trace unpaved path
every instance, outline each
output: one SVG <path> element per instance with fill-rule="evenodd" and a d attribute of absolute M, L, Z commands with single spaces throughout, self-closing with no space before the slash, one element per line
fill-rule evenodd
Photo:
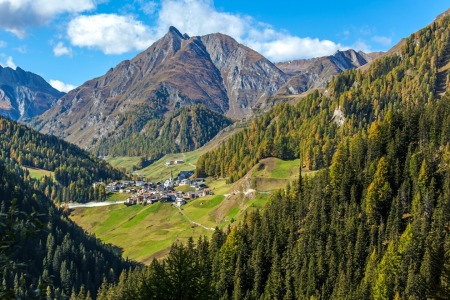
<path fill-rule="evenodd" d="M 185 153 L 182 153 L 184 162 L 186 162 L 186 157 Z M 193 167 L 194 167 L 195 170 L 196 166 L 195 165 L 191 163 L 186 163 L 188 164 Z"/>
<path fill-rule="evenodd" d="M 211 227 L 208 227 L 196 222 L 191 220 L 181 209 L 180 207 L 176 206 L 180 212 L 190 223 L 204 228 L 204 229 L 214 231 L 215 229 Z"/>

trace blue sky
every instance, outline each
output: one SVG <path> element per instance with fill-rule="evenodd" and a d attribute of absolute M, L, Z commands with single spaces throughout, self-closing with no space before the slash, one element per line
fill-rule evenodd
<path fill-rule="evenodd" d="M 448 1 L 439 0 L 357 1 L 320 1 L 204 0 L 162 0 L 158 1 L 136 0 L 115 1 L 111 0 L 0 0 L 0 65 L 13 67 L 17 66 L 40 75 L 59 89 L 65 91 L 90 79 L 102 75 L 123 60 L 132 58 L 166 33 L 170 24 L 192 36 L 220 32 L 230 35 L 242 43 L 258 51 L 274 62 L 334 54 L 335 50 L 352 48 L 364 51 L 384 51 L 395 45 L 398 41 L 432 22 L 437 15 L 450 8 Z"/>

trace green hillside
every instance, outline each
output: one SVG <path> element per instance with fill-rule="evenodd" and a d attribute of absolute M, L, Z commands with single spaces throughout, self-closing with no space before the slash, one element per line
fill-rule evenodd
<path fill-rule="evenodd" d="M 243 218 L 244 214 L 258 208 L 263 208 L 269 197 L 269 193 L 258 193 L 246 195 L 238 192 L 239 188 L 225 183 L 225 180 L 206 181 L 215 194 L 190 201 L 181 207 L 183 214 L 174 206 L 168 203 L 164 204 L 160 203 L 146 206 L 137 205 L 129 207 L 122 204 L 89 208 L 76 208 L 70 213 L 70 218 L 85 230 L 93 234 L 104 242 L 113 244 L 123 249 L 123 257 L 149 264 L 153 258 L 160 258 L 166 256 L 174 242 L 187 242 L 190 237 L 197 239 L 202 236 L 210 236 L 214 232 L 210 229 L 217 227 L 223 230 L 228 225 Z"/>
<path fill-rule="evenodd" d="M 29 176 L 40 180 L 35 183 L 41 191 L 52 200 L 60 202 L 66 201 L 85 202 L 92 200 L 105 200 L 105 191 L 94 190 L 92 183 L 99 181 L 110 181 L 123 178 L 124 174 L 104 161 L 97 158 L 76 146 L 59 139 L 53 136 L 45 135 L 10 120 L 0 117 L 0 160 L 8 166 L 20 166 L 26 169 Z"/>
<path fill-rule="evenodd" d="M 65 213 L 54 206 L 53 202 L 37 189 L 34 181 L 26 176 L 22 168 L 11 160 L 8 166 L 0 162 L 0 263 L 1 267 L 0 274 L 0 299 L 42 299 L 48 297 L 59 299 L 67 299 L 72 295 L 86 296 L 96 294 L 103 281 L 112 283 L 116 280 L 124 268 L 129 268 L 133 265 L 123 260 L 120 256 L 121 252 L 119 248 L 104 243 L 89 235 L 69 219 Z"/>
<path fill-rule="evenodd" d="M 124 130 L 102 140 L 94 152 L 103 156 L 137 156 L 146 157 L 150 163 L 159 159 L 167 153 L 175 153 L 192 151 L 202 146 L 210 140 L 222 129 L 232 124 L 232 121 L 224 116 L 201 105 L 186 106 L 176 109 L 167 119 L 163 118 L 151 108 L 144 105 L 129 113 L 123 115 L 119 122 Z"/>
<path fill-rule="evenodd" d="M 254 121 L 248 128 L 235 135 L 215 150 L 200 156 L 197 165 L 197 176 L 202 177 L 210 176 L 221 177 L 228 177 L 231 183 L 241 178 L 260 160 L 267 157 L 275 157 L 287 160 L 301 157 L 306 167 L 311 170 L 316 170 L 330 166 L 332 156 L 342 140 L 359 132 L 368 130 L 372 123 L 383 120 L 390 113 L 433 102 L 441 96 L 442 81 L 446 82 L 447 78 L 445 66 L 450 58 L 447 54 L 450 48 L 449 39 L 449 30 L 442 24 L 428 27 L 406 39 L 401 51 L 401 55 L 392 55 L 373 61 L 366 71 L 350 70 L 334 78 L 322 93 L 315 91 L 299 101 L 295 106 L 280 104 Z"/>

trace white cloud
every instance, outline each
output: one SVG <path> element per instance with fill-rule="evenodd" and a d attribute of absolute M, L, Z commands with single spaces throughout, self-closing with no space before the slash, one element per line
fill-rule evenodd
<path fill-rule="evenodd" d="M 387 37 L 383 36 L 373 36 L 371 40 L 384 46 L 388 46 L 392 44 L 392 38 Z"/>
<path fill-rule="evenodd" d="M 71 90 L 75 89 L 77 86 L 69 84 L 66 84 L 58 80 L 50 80 L 49 83 L 52 87 L 62 92 L 66 92 L 66 93 L 70 91 Z"/>
<path fill-rule="evenodd" d="M 359 39 L 350 47 L 353 49 L 360 50 L 366 53 L 374 52 L 373 51 L 373 50 L 367 43 L 360 39 Z"/>
<path fill-rule="evenodd" d="M 141 6 L 147 2 L 147 13 L 156 15 L 155 25 L 151 27 L 144 24 L 131 15 L 101 14 L 87 16 L 83 15 L 75 17 L 68 25 L 67 32 L 71 45 L 99 50 L 107 54 L 120 54 L 131 51 L 144 50 L 156 40 L 165 34 L 170 26 L 174 26 L 182 32 L 192 36 L 220 32 L 231 36 L 240 42 L 254 49 L 273 61 L 282 61 L 303 58 L 308 58 L 333 54 L 338 50 L 344 50 L 351 47 L 336 42 L 310 37 L 300 37 L 281 30 L 277 30 L 268 24 L 262 23 L 249 16 L 223 12 L 215 8 L 213 0 L 162 0 L 158 5 L 153 1 L 145 2 L 141 0 L 136 0 Z M 368 50 L 367 44 L 357 42 L 354 46 L 358 50 Z"/>
<path fill-rule="evenodd" d="M 25 54 L 27 51 L 27 47 L 25 45 L 21 45 L 23 46 L 20 46 L 13 49 L 22 54 Z"/>
<path fill-rule="evenodd" d="M 7 46 L 7 43 L 4 41 L 0 40 L 0 48 L 3 48 Z"/>
<path fill-rule="evenodd" d="M 213 1 L 207 0 L 163 0 L 161 4 L 161 10 L 159 11 L 158 28 L 158 35 L 164 34 L 168 27 L 172 25 L 176 27 L 182 32 L 186 32 L 191 35 L 201 35 L 218 32 L 226 34 L 238 39 L 241 39 L 252 27 L 253 19 L 246 16 L 234 15 L 229 13 L 217 11 L 214 6 Z"/>
<path fill-rule="evenodd" d="M 53 51 L 54 55 L 58 57 L 66 55 L 67 56 L 71 57 L 72 55 L 72 50 L 70 47 L 66 47 L 63 43 L 64 42 L 58 42 L 56 46 L 53 49 Z"/>
<path fill-rule="evenodd" d="M 69 13 L 80 13 L 95 8 L 95 0 L 72 0 L 68 1 L 54 0 L 0 0 L 0 27 L 1 27 L 22 39 L 25 35 L 25 29 L 30 26 L 39 26 L 47 23 L 60 14 Z"/>
<path fill-rule="evenodd" d="M 290 60 L 298 58 L 303 58 L 324 56 L 332 54 L 338 50 L 342 50 L 348 48 L 328 40 L 320 40 L 316 38 L 315 39 L 307 37 L 306 38 L 302 38 L 285 34 L 278 34 L 276 38 L 264 40 L 247 40 L 246 43 L 249 47 L 259 52 L 270 60 L 277 62 Z"/>
<path fill-rule="evenodd" d="M 17 67 L 13 60 L 12 56 L 7 56 L 3 53 L 1 53 L 0 56 L 2 58 L 2 62 L 5 57 L 6 59 L 6 61 L 0 63 L 0 65 L 4 66 L 9 67 L 15 70 Z"/>
<path fill-rule="evenodd" d="M 6 63 L 7 66 L 15 70 L 17 67 L 13 60 L 14 59 L 10 56 L 8 56 Z"/>
<path fill-rule="evenodd" d="M 329 40 L 322 40 L 315 38 L 294 36 L 284 31 L 276 30 L 268 24 L 262 23 L 249 16 L 228 13 L 219 11 L 215 8 L 212 0 L 163 0 L 161 4 L 161 9 L 159 12 L 156 31 L 158 36 L 162 36 L 170 25 L 177 27 L 181 32 L 185 32 L 191 35 L 202 35 L 217 32 L 223 33 L 231 36 L 240 42 L 259 52 L 270 60 L 277 61 L 282 61 L 301 58 L 307 58 L 333 54 L 338 50 L 348 49 L 349 47 L 334 42 Z"/>
<path fill-rule="evenodd" d="M 100 50 L 107 54 L 120 54 L 134 50 L 142 50 L 148 47 L 154 40 L 149 27 L 145 26 L 142 22 L 136 20 L 131 16 L 121 16 L 114 14 L 100 14 L 88 16 L 79 16 L 70 21 L 67 32 L 71 43 L 76 46 L 83 47 L 87 47 Z"/>

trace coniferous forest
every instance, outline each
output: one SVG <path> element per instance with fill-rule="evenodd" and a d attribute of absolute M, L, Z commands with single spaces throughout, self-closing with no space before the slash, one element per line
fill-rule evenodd
<path fill-rule="evenodd" d="M 43 191 L 46 197 L 59 202 L 67 201 L 80 202 L 88 202 L 92 200 L 105 200 L 106 195 L 103 186 L 100 187 L 101 191 L 93 188 L 92 184 L 97 181 L 104 181 L 121 179 L 124 174 L 103 161 L 76 146 L 61 140 L 53 136 L 42 134 L 0 116 L 0 159 L 4 164 L 13 168 L 22 167 L 31 167 L 55 172 L 53 178 L 46 176 L 39 181 L 33 182 L 34 188 Z"/>
<path fill-rule="evenodd" d="M 119 124 L 126 124 L 125 130 L 110 137 L 103 139 L 100 144 L 95 150 L 99 155 L 145 156 L 149 162 L 153 162 L 161 158 L 164 154 L 171 153 L 186 152 L 194 150 L 202 146 L 216 135 L 222 129 L 232 124 L 232 121 L 224 116 L 201 105 L 184 106 L 175 110 L 166 120 L 161 118 L 162 112 L 158 115 L 157 111 L 150 107 L 144 105 L 132 113 L 124 114 L 119 121 Z"/>
<path fill-rule="evenodd" d="M 201 240 L 194 244 L 174 246 L 168 258 L 160 262 L 154 261 L 150 267 L 122 275 L 118 284 L 101 290 L 100 299 L 424 299 L 429 298 L 448 299 L 450 292 L 450 149 L 449 120 L 450 99 L 445 97 L 421 107 L 414 107 L 400 112 L 390 113 L 381 121 L 373 123 L 368 133 L 362 132 L 346 138 L 338 145 L 329 169 L 322 170 L 313 177 L 305 177 L 273 195 L 269 205 L 262 211 L 248 214 L 239 226 L 232 227 L 225 235 L 218 230 L 210 241 Z"/>
<path fill-rule="evenodd" d="M 54 206 L 62 201 L 73 201 L 86 202 L 92 200 L 104 200 L 105 194 L 93 189 L 92 183 L 101 180 L 105 181 L 122 178 L 122 173 L 77 147 L 51 136 L 41 134 L 7 119 L 0 118 L 0 197 L 1 201 L 0 214 L 0 299 L 62 299 L 72 297 L 79 299 L 94 297 L 102 283 L 116 281 L 122 270 L 136 264 L 121 259 L 121 250 L 111 245 L 106 245 L 80 228 L 69 219 L 66 211 Z M 54 171 L 54 178 L 45 176 L 38 180 L 30 178 L 29 173 L 24 167 L 34 167 Z"/>
<path fill-rule="evenodd" d="M 12 168 L 0 163 L 0 197 L 1 201 L 0 214 L 0 299 L 69 299 L 84 299 L 94 297 L 103 282 L 115 282 L 123 269 L 131 267 L 132 263 L 123 260 L 120 255 L 120 250 L 110 245 L 106 245 L 87 233 L 71 221 L 63 211 L 54 206 L 52 202 L 40 191 L 34 188 L 34 184 L 24 173 L 20 167 Z"/>

